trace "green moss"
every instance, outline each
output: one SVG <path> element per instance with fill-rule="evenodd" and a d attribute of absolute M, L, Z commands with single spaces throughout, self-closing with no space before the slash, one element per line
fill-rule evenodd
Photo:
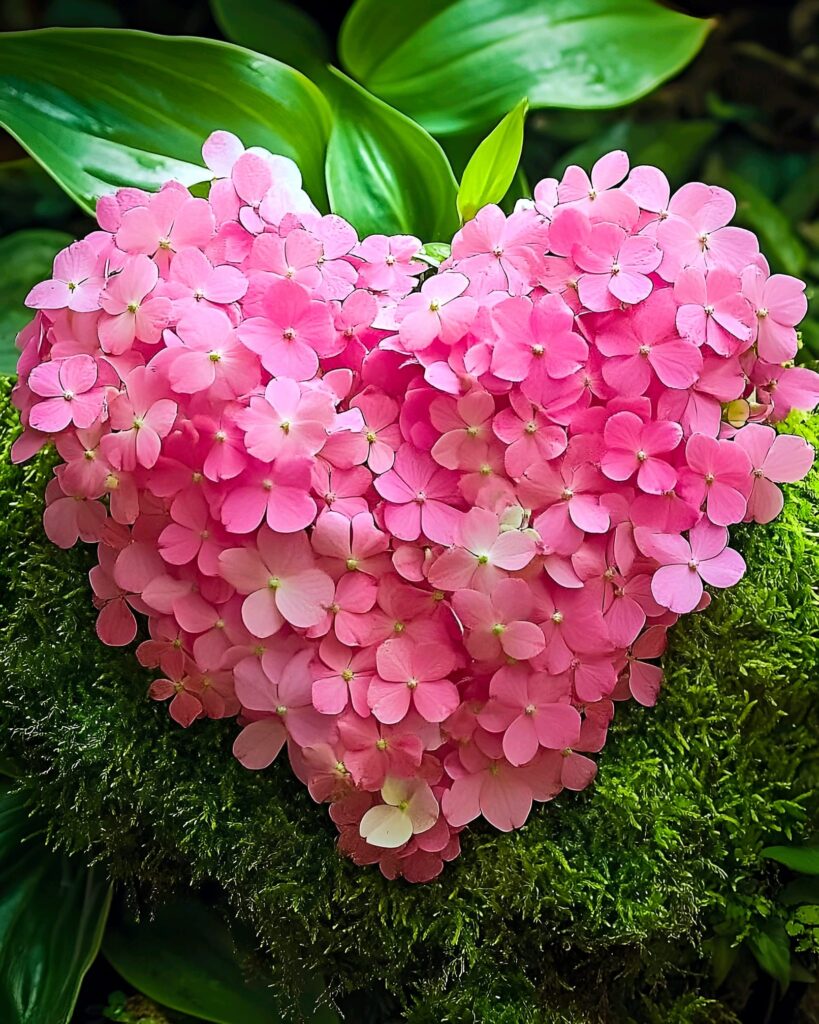
<path fill-rule="evenodd" d="M 765 843 L 807 836 L 817 818 L 819 651 L 818 474 L 790 489 L 782 518 L 770 527 L 734 531 L 750 568 L 742 584 L 675 628 L 666 663 L 667 682 L 657 709 L 620 706 L 594 789 L 541 807 L 521 831 L 505 836 L 479 824 L 463 834 L 463 855 L 435 882 L 422 887 L 384 880 L 376 869 L 359 869 L 334 852 L 335 829 L 281 762 L 260 775 L 245 771 L 230 756 L 234 725 L 210 722 L 182 731 L 145 695 L 149 679 L 128 652 L 107 649 L 95 640 L 87 573 L 93 550 L 58 551 L 43 538 L 40 521 L 49 456 L 15 469 L 0 452 L 0 722 L 11 752 L 36 782 L 37 799 L 52 817 L 52 842 L 110 862 L 112 872 L 143 899 L 171 887 L 216 881 L 271 955 L 281 982 L 295 986 L 304 965 L 319 967 L 341 998 L 369 989 L 354 1018 L 382 1022 L 402 1016 L 413 1024 L 468 1020 L 499 1024 L 577 1024 L 599 1020 L 686 1023 L 736 1020 L 728 1009 L 712 1001 L 702 939 L 725 921 L 738 938 L 775 907 L 779 869 L 758 856 Z M 6 404 L 1 412 L 6 449 L 15 421 Z M 814 441 L 819 419 L 806 419 L 794 427 Z"/>

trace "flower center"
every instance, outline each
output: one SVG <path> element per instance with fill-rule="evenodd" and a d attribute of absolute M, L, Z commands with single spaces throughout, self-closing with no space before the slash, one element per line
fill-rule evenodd
<path fill-rule="evenodd" d="M 356 557 L 351 557 L 346 560 L 346 566 L 348 570 L 353 571 L 357 570 L 359 565 L 359 561 Z"/>
<path fill-rule="evenodd" d="M 430 301 L 429 310 L 432 312 L 438 312 L 441 305 L 440 300 L 436 298 Z"/>
<path fill-rule="evenodd" d="M 767 317 L 769 313 L 768 309 L 763 307 L 757 310 L 756 314 L 759 319 L 763 319 Z"/>
<path fill-rule="evenodd" d="M 425 491 L 421 490 L 416 493 L 414 501 L 419 504 L 423 504 L 426 500 L 426 496 Z"/>
<path fill-rule="evenodd" d="M 557 625 L 561 624 L 564 618 L 562 612 L 556 610 L 551 616 L 551 621 Z"/>
<path fill-rule="evenodd" d="M 482 554 L 477 557 L 477 563 L 480 565 L 486 565 L 489 561 L 489 556 L 486 554 Z"/>
<path fill-rule="evenodd" d="M 501 623 L 497 623 L 492 626 L 491 632 L 497 636 L 501 635 L 505 632 L 506 628 L 505 624 Z"/>
<path fill-rule="evenodd" d="M 349 683 L 353 680 L 354 676 L 354 672 L 350 668 L 346 668 L 341 672 L 341 676 L 345 683 Z"/>
<path fill-rule="evenodd" d="M 417 688 L 419 680 L 413 677 L 408 680 L 406 684 L 409 689 L 413 690 Z"/>
<path fill-rule="evenodd" d="M 215 363 L 221 361 L 222 356 L 220 352 L 216 351 L 211 351 L 208 356 L 209 360 Z"/>
<path fill-rule="evenodd" d="M 526 715 L 531 716 L 535 714 L 536 710 L 536 706 L 532 704 L 528 704 L 524 710 Z"/>
<path fill-rule="evenodd" d="M 287 341 L 291 341 L 295 339 L 296 335 L 296 330 L 292 327 L 287 327 L 282 333 L 283 340 Z"/>
<path fill-rule="evenodd" d="M 139 308 L 139 303 L 134 301 L 127 303 L 127 311 L 132 314 L 135 314 Z"/>
<path fill-rule="evenodd" d="M 648 458 L 647 454 L 643 449 L 636 451 L 636 457 L 638 461 L 643 462 Z"/>
<path fill-rule="evenodd" d="M 281 584 L 280 578 L 274 576 L 269 578 L 267 584 L 269 589 L 274 590 L 274 591 L 280 588 Z"/>

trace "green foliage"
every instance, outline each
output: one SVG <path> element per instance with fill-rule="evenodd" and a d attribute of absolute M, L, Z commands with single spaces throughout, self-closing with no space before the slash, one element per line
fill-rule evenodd
<path fill-rule="evenodd" d="M 342 27 L 339 44 L 342 61 L 347 71 L 378 96 L 420 122 L 434 134 L 449 134 L 484 127 L 500 118 L 525 94 L 533 107 L 613 107 L 635 100 L 684 67 L 701 47 L 712 24 L 679 14 L 649 0 L 444 0 L 425 0 L 397 7 L 385 18 L 382 0 L 356 0 Z"/>
<path fill-rule="evenodd" d="M 41 229 L 19 231 L 0 238 L 0 262 L 5 269 L 0 280 L 0 373 L 14 373 L 19 353 L 14 344 L 16 335 L 31 318 L 30 311 L 24 307 L 23 302 L 29 290 L 39 281 L 50 277 L 52 261 L 56 253 L 73 241 L 72 237 L 64 232 Z"/>
<path fill-rule="evenodd" d="M 330 59 L 329 42 L 318 24 L 298 6 L 285 0 L 211 0 L 210 4 L 214 17 L 227 38 L 240 45 L 269 55 L 303 72 L 315 81 L 323 76 L 326 64 Z"/>
<path fill-rule="evenodd" d="M 69 1024 L 82 980 L 98 952 L 110 904 L 111 890 L 100 867 L 87 869 L 82 858 L 70 858 L 48 851 L 42 840 L 42 823 L 32 820 L 26 798 L 5 783 L 0 788 L 0 1019 L 6 1024 Z"/>
<path fill-rule="evenodd" d="M 36 786 L 36 798 L 51 817 L 53 842 L 109 861 L 114 875 L 130 884 L 139 903 L 208 879 L 219 883 L 242 918 L 252 924 L 275 966 L 277 983 L 297 993 L 304 973 L 319 969 L 357 1021 L 383 1023 L 404 1013 L 409 1024 L 479 1020 L 488 1024 L 731 1021 L 730 1011 L 714 1004 L 701 940 L 719 925 L 730 946 L 742 942 L 768 918 L 796 912 L 778 904 L 779 872 L 760 852 L 777 841 L 805 844 L 817 812 L 816 769 L 819 679 L 819 610 L 816 599 L 819 541 L 813 531 L 819 500 L 817 474 L 790 489 L 782 518 L 770 527 L 735 530 L 750 569 L 741 584 L 675 628 L 666 662 L 667 682 L 657 709 L 621 706 L 592 792 L 565 795 L 534 813 L 526 827 L 508 836 L 478 825 L 463 833 L 464 854 L 435 882 L 421 887 L 384 880 L 374 868 L 360 869 L 336 855 L 333 824 L 279 761 L 265 773 L 248 773 L 229 756 L 235 725 L 211 721 L 182 731 L 145 695 L 150 676 L 125 652 L 95 642 L 89 590 L 83 576 L 94 554 L 86 550 L 57 551 L 43 538 L 39 522 L 49 455 L 24 468 L 0 465 L 0 731 Z M 816 443 L 816 418 L 792 424 Z M 5 445 L 10 441 L 13 412 L 5 410 Z"/>
<path fill-rule="evenodd" d="M 201 146 L 209 132 L 229 126 L 248 146 L 258 145 L 297 160 L 313 200 L 323 203 L 323 161 L 330 114 L 321 92 L 301 75 L 273 59 L 213 40 L 160 37 L 137 31 L 92 29 L 50 29 L 41 31 L 0 34 L 0 122 L 85 210 L 92 212 L 96 198 L 122 185 L 154 189 L 171 177 L 190 185 L 207 180 L 210 173 L 201 166 Z"/>
<path fill-rule="evenodd" d="M 762 856 L 777 861 L 797 872 L 809 875 L 819 875 L 819 847 L 815 846 L 800 847 L 796 846 L 771 846 L 762 850 Z"/>
<path fill-rule="evenodd" d="M 153 920 L 138 922 L 121 918 L 113 922 L 105 932 L 103 953 L 120 975 L 141 992 L 165 1006 L 219 1024 L 271 1024 L 289 1019 L 274 991 L 259 982 L 248 982 L 241 968 L 236 941 L 220 914 L 201 901 L 186 899 L 163 906 Z M 307 992 L 305 1010 L 314 1024 L 334 1024 L 339 1018 L 327 1008 L 312 1014 L 312 995 Z"/>
<path fill-rule="evenodd" d="M 525 118 L 529 102 L 524 98 L 506 115 L 500 123 L 479 145 L 467 164 L 463 173 L 457 199 L 458 210 L 463 222 L 471 218 L 485 205 L 500 202 L 509 190 L 518 168 L 523 144 Z"/>
<path fill-rule="evenodd" d="M 335 118 L 327 150 L 326 181 L 332 210 L 349 220 L 362 233 L 409 233 L 432 239 L 451 237 L 457 226 L 456 198 L 457 185 L 448 161 L 440 145 L 417 124 L 372 95 L 340 72 L 333 69 L 331 95 Z"/>

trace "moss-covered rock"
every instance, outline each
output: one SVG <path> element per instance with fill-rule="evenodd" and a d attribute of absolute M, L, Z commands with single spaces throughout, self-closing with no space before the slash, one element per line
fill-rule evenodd
<path fill-rule="evenodd" d="M 42 491 L 51 469 L 48 454 L 26 467 L 10 467 L 7 452 L 15 426 L 5 387 L 0 414 L 0 723 L 10 752 L 35 782 L 35 798 L 52 818 L 52 842 L 108 862 L 113 873 L 143 899 L 172 887 L 216 881 L 243 919 L 254 927 L 282 982 L 295 987 L 304 966 L 318 967 L 342 1002 L 366 988 L 353 1019 L 424 1024 L 453 1021 L 517 1024 L 735 1021 L 732 1011 L 714 1000 L 701 943 L 716 925 L 739 938 L 774 909 L 778 870 L 759 856 L 767 842 L 805 837 L 816 821 L 819 706 L 818 475 L 790 488 L 783 516 L 772 526 L 734 531 L 749 570 L 741 584 L 675 628 L 665 664 L 667 682 L 657 709 L 620 705 L 593 790 L 539 807 L 522 830 L 506 836 L 479 824 L 463 834 L 463 855 L 435 882 L 422 886 L 387 881 L 373 868 L 358 868 L 336 855 L 334 826 L 281 762 L 262 774 L 249 773 L 231 758 L 232 722 L 206 722 L 182 731 L 145 695 L 149 679 L 128 650 L 107 649 L 96 640 L 87 573 L 93 550 L 58 551 L 41 534 Z M 807 419 L 793 427 L 815 442 L 819 419 Z"/>

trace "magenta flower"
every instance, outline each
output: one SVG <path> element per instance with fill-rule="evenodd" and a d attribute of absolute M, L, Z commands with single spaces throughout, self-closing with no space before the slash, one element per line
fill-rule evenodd
<path fill-rule="evenodd" d="M 674 488 L 677 480 L 677 472 L 662 456 L 675 450 L 684 436 L 682 429 L 677 423 L 662 421 L 644 423 L 636 414 L 624 411 L 616 414 L 607 421 L 604 431 L 605 450 L 601 459 L 602 472 L 610 479 L 619 481 L 630 480 L 635 473 L 638 487 L 646 493 L 661 494 Z"/>
<path fill-rule="evenodd" d="M 333 599 L 334 587 L 329 576 L 317 568 L 308 542 L 303 535 L 284 536 L 262 526 L 258 532 L 256 548 L 232 548 L 221 552 L 218 561 L 223 576 L 240 594 L 247 595 L 242 606 L 242 619 L 248 630 L 256 636 L 266 637 L 277 633 L 286 622 L 299 627 L 310 627 L 318 622 Z"/>
<path fill-rule="evenodd" d="M 99 256 L 89 241 L 78 241 L 58 253 L 54 261 L 53 278 L 34 286 L 26 297 L 25 304 L 31 308 L 51 310 L 68 309 L 82 314 L 100 309 L 100 292 L 105 282 L 99 270 Z"/>
<path fill-rule="evenodd" d="M 745 572 L 745 562 L 737 552 L 727 547 L 728 530 L 704 520 L 689 531 L 689 540 L 677 535 L 653 533 L 643 526 L 635 530 L 635 538 L 642 552 L 660 564 L 652 579 L 652 593 L 658 603 L 675 613 L 686 613 L 696 608 L 703 594 L 703 581 L 717 588 L 723 588 L 735 585 Z"/>

